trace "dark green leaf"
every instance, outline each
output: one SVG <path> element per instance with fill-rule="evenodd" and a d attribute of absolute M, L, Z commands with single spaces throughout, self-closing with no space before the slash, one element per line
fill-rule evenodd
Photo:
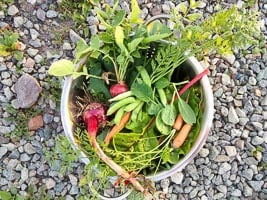
<path fill-rule="evenodd" d="M 189 124 L 192 124 L 196 122 L 196 116 L 194 112 L 190 106 L 180 97 L 178 99 L 178 107 L 180 114 L 181 114 L 184 121 Z"/>
<path fill-rule="evenodd" d="M 113 21 L 113 25 L 116 26 L 120 25 L 123 21 L 125 17 L 126 13 L 125 10 L 119 10 L 114 17 Z"/>
<path fill-rule="evenodd" d="M 150 87 L 142 81 L 138 82 L 134 82 L 131 87 L 131 90 L 136 97 L 141 100 L 147 102 L 153 101 L 153 92 L 151 87 Z"/>
<path fill-rule="evenodd" d="M 147 104 L 147 111 L 149 115 L 157 115 L 160 110 L 161 110 L 162 106 L 161 104 L 152 103 L 148 103 L 150 104 Z"/>
<path fill-rule="evenodd" d="M 159 89 L 162 89 L 168 86 L 169 86 L 170 82 L 168 78 L 164 77 L 162 78 L 155 83 L 155 87 Z"/>
<path fill-rule="evenodd" d="M 141 43 L 144 38 L 142 36 L 141 38 L 137 38 L 128 43 L 128 48 L 130 52 L 132 52 L 136 50 L 137 50 L 138 45 Z"/>
<path fill-rule="evenodd" d="M 161 115 L 162 121 L 167 125 L 173 126 L 174 123 L 177 115 L 177 112 L 174 105 L 166 105 L 162 110 Z"/>
<path fill-rule="evenodd" d="M 139 140 L 139 139 L 142 135 L 143 134 L 135 133 L 118 133 L 114 136 L 113 141 L 113 143 L 116 149 L 121 150 L 125 150 L 127 149 Z"/>
<path fill-rule="evenodd" d="M 156 127 L 158 130 L 162 135 L 169 135 L 171 132 L 171 126 L 166 125 L 162 120 L 161 114 L 161 110 L 156 117 Z"/>
<path fill-rule="evenodd" d="M 92 49 L 92 48 L 88 46 L 85 40 L 81 39 L 77 42 L 77 46 L 75 50 L 75 58 L 78 59 L 80 58 L 85 54 L 91 51 Z"/>

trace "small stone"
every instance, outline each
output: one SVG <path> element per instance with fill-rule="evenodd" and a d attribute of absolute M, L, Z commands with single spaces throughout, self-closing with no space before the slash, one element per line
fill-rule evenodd
<path fill-rule="evenodd" d="M 255 86 L 257 84 L 257 80 L 253 77 L 249 77 L 248 83 L 253 86 Z"/>
<path fill-rule="evenodd" d="M 163 13 L 169 14 L 171 10 L 170 6 L 166 4 L 164 4 L 163 3 L 162 8 Z"/>
<path fill-rule="evenodd" d="M 7 147 L 0 147 L 0 159 L 6 154 L 8 150 Z"/>
<path fill-rule="evenodd" d="M 28 49 L 27 50 L 27 54 L 32 57 L 36 56 L 39 50 L 37 49 L 30 48 Z"/>
<path fill-rule="evenodd" d="M 70 174 L 68 176 L 71 184 L 74 186 L 76 186 L 78 181 L 78 180 L 74 175 Z"/>
<path fill-rule="evenodd" d="M 231 165 L 228 163 L 225 162 L 221 164 L 219 168 L 218 174 L 223 175 L 227 172 L 231 170 Z"/>
<path fill-rule="evenodd" d="M 214 92 L 214 96 L 217 97 L 221 97 L 224 91 L 223 88 L 219 87 L 221 88 L 219 88 Z"/>
<path fill-rule="evenodd" d="M 71 29 L 70 28 L 69 35 L 69 36 L 71 40 L 73 43 L 77 43 L 81 38 L 76 32 Z"/>
<path fill-rule="evenodd" d="M 24 146 L 24 151 L 28 154 L 35 154 L 36 153 L 36 149 L 33 147 L 31 143 L 26 143 Z"/>
<path fill-rule="evenodd" d="M 7 151 L 12 151 L 18 147 L 16 145 L 12 143 L 7 143 L 9 144 L 2 144 L 2 147 L 5 147 L 9 150 Z M 1 126 L 0 129 L 1 131 Z"/>
<path fill-rule="evenodd" d="M 7 11 L 8 15 L 12 16 L 16 15 L 19 11 L 19 10 L 15 5 L 11 5 L 10 7 L 9 5 L 8 12 Z"/>
<path fill-rule="evenodd" d="M 267 94 L 261 101 L 261 106 L 267 106 Z"/>
<path fill-rule="evenodd" d="M 64 50 L 72 50 L 72 48 L 70 44 L 71 43 L 65 42 L 64 41 L 62 48 Z"/>
<path fill-rule="evenodd" d="M 23 74 L 17 81 L 15 84 L 14 88 L 15 92 L 17 95 L 17 99 L 20 107 L 23 108 L 28 108 L 32 106 L 37 100 L 42 89 L 39 84 L 35 78 L 27 74 Z"/>
<path fill-rule="evenodd" d="M 25 65 L 25 67 L 29 68 L 33 68 L 35 64 L 35 62 L 32 58 L 28 57 L 30 58 L 27 58 Z"/>
<path fill-rule="evenodd" d="M 252 169 L 250 167 L 249 169 L 243 170 L 241 174 L 242 176 L 243 177 L 247 179 L 248 180 L 252 180 L 253 174 L 254 174 Z"/>
<path fill-rule="evenodd" d="M 42 115 L 38 115 L 36 116 L 31 118 L 28 123 L 28 127 L 30 131 L 34 131 L 44 126 L 44 121 Z"/>
<path fill-rule="evenodd" d="M 241 196 L 241 191 L 238 189 L 234 189 L 234 190 L 231 194 L 232 196 L 239 197 Z"/>
<path fill-rule="evenodd" d="M 228 119 L 230 123 L 237 124 L 239 121 L 239 119 L 235 110 L 233 106 L 230 106 L 228 115 Z"/>
<path fill-rule="evenodd" d="M 260 192 L 264 183 L 264 181 L 249 181 L 248 183 L 256 192 Z"/>
<path fill-rule="evenodd" d="M 253 189 L 247 185 L 245 185 L 243 191 L 245 197 L 249 197 L 253 195 Z"/>
<path fill-rule="evenodd" d="M 218 185 L 216 188 L 218 191 L 224 194 L 228 193 L 227 192 L 227 186 L 223 185 Z"/>
<path fill-rule="evenodd" d="M 45 11 L 40 8 L 39 7 L 36 13 L 37 18 L 40 20 L 44 22 L 46 18 L 46 14 Z"/>
<path fill-rule="evenodd" d="M 21 153 L 20 160 L 21 161 L 26 162 L 30 160 L 31 160 L 31 158 L 28 154 L 24 153 L 22 155 Z"/>
<path fill-rule="evenodd" d="M 233 146 L 225 146 L 225 148 L 227 155 L 231 157 L 236 156 L 237 152 L 235 147 Z"/>
<path fill-rule="evenodd" d="M 235 60 L 236 59 L 234 55 L 227 55 L 222 57 L 225 59 L 227 59 L 225 60 L 231 64 L 234 64 Z"/>
<path fill-rule="evenodd" d="M 218 149 L 214 146 L 212 146 L 210 150 L 210 152 L 209 156 L 210 160 L 213 160 L 217 158 L 215 157 L 217 157 L 219 153 Z"/>
<path fill-rule="evenodd" d="M 230 160 L 231 159 L 227 156 L 225 155 L 218 155 L 215 160 L 217 162 L 226 162 Z"/>
<path fill-rule="evenodd" d="M 170 182 L 168 178 L 164 179 L 163 178 L 160 182 L 160 185 L 163 191 L 163 192 L 168 193 L 168 188 L 170 184 Z"/>
<path fill-rule="evenodd" d="M 33 5 L 37 4 L 36 3 L 36 0 L 27 0 L 27 2 Z"/>
<path fill-rule="evenodd" d="M 231 79 L 229 75 L 227 74 L 222 74 L 222 80 L 221 80 L 223 85 L 227 85 L 226 86 L 231 84 Z"/>
<path fill-rule="evenodd" d="M 29 42 L 29 44 L 35 48 L 38 48 L 42 46 L 41 41 L 41 40 L 37 38 L 38 39 L 32 40 L 32 38 Z"/>
<path fill-rule="evenodd" d="M 48 178 L 45 182 L 46 187 L 48 190 L 54 188 L 56 184 L 56 183 L 52 178 Z"/>
<path fill-rule="evenodd" d="M 37 38 L 39 35 L 39 33 L 34 29 L 30 29 L 30 33 L 32 40 L 38 39 Z"/>
<path fill-rule="evenodd" d="M 3 144 L 5 144 L 9 142 L 9 138 L 1 136 L 0 137 L 0 145 Z"/>
<path fill-rule="evenodd" d="M 260 144 L 264 143 L 264 139 L 262 137 L 256 136 L 254 138 L 253 136 L 251 143 L 255 146 L 262 145 Z"/>
<path fill-rule="evenodd" d="M 172 182 L 176 184 L 181 184 L 183 180 L 184 176 L 185 175 L 181 172 L 178 172 L 174 174 L 170 177 Z"/>
<path fill-rule="evenodd" d="M 28 173 L 28 169 L 24 167 L 21 171 L 21 179 L 22 181 L 26 181 L 28 178 L 29 174 Z"/>
<path fill-rule="evenodd" d="M 202 148 L 199 153 L 201 157 L 207 157 L 209 154 L 209 149 L 206 148 Z"/>
<path fill-rule="evenodd" d="M 46 14 L 46 17 L 52 19 L 50 18 L 54 18 L 58 16 L 58 12 L 57 12 L 53 10 L 48 10 Z"/>
<path fill-rule="evenodd" d="M 19 27 L 23 25 L 24 24 L 24 20 L 23 17 L 19 16 L 15 17 L 14 18 L 14 25 L 15 27 Z"/>
<path fill-rule="evenodd" d="M 159 5 L 157 5 L 150 10 L 152 11 L 150 11 L 152 16 L 158 15 L 161 14 L 162 10 L 161 6 Z"/>

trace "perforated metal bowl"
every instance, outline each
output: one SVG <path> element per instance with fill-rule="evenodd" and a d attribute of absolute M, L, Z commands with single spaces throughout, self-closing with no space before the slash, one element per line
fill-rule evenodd
<path fill-rule="evenodd" d="M 203 118 L 201 124 L 201 128 L 198 136 L 194 144 L 191 149 L 179 162 L 174 165 L 168 170 L 159 171 L 155 175 L 146 177 L 152 180 L 157 181 L 166 178 L 181 170 L 192 161 L 192 160 L 198 153 L 203 146 L 207 138 L 212 123 L 214 112 L 213 94 L 211 88 L 209 81 L 207 76 L 204 76 L 200 81 L 204 99 L 204 103 Z M 64 81 L 63 90 L 61 100 L 61 118 L 65 134 L 74 148 L 79 148 L 75 142 L 73 132 L 75 128 L 73 114 L 71 110 L 71 106 L 73 99 L 74 94 L 78 96 L 76 86 L 81 79 L 75 79 L 75 80 L 71 77 L 67 77 Z M 203 71 L 203 67 L 201 65 L 194 57 L 190 57 L 180 68 L 185 74 L 186 72 L 189 76 L 193 77 Z M 84 153 L 81 153 L 81 159 L 85 164 L 89 163 L 89 160 Z"/>

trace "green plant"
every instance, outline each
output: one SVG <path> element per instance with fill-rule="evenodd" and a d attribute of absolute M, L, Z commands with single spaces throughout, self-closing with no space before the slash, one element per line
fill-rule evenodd
<path fill-rule="evenodd" d="M 30 135 L 28 127 L 28 123 L 30 119 L 31 118 L 41 113 L 42 111 L 41 109 L 33 107 L 28 109 L 16 109 L 10 104 L 6 106 L 6 112 L 10 115 L 5 119 L 10 122 L 11 122 L 15 125 L 15 129 L 12 132 L 8 134 L 11 138 L 16 139 L 21 138 L 19 137 L 23 136 L 29 139 Z"/>
<path fill-rule="evenodd" d="M 0 30 L 0 56 L 8 56 L 12 54 L 13 55 L 15 59 L 20 60 L 23 58 L 23 53 L 19 50 L 21 50 L 21 45 L 18 40 L 19 38 L 19 37 L 18 33 L 9 31 L 10 30 L 5 29 L 4 30 Z"/>
<path fill-rule="evenodd" d="M 106 29 L 97 35 L 90 37 L 90 46 L 83 39 L 78 42 L 73 62 L 65 59 L 54 62 L 49 69 L 50 74 L 58 76 L 71 75 L 75 78 L 79 78 L 75 89 L 81 89 L 84 85 L 78 84 L 80 80 L 85 84 L 85 95 L 73 100 L 78 108 L 75 114 L 76 120 L 76 128 L 74 134 L 77 144 L 90 160 L 89 166 L 90 171 L 84 182 L 91 182 L 100 178 L 100 189 L 104 188 L 108 182 L 109 177 L 117 173 L 119 183 L 125 184 L 129 182 L 136 189 L 151 197 L 149 192 L 153 192 L 153 188 L 149 181 L 145 179 L 143 175 L 153 174 L 162 169 L 168 169 L 190 151 L 198 135 L 202 118 L 202 93 L 200 88 L 193 84 L 208 72 L 205 70 L 190 81 L 186 77 L 176 80 L 171 76 L 191 55 L 206 56 L 212 53 L 231 54 L 233 50 L 251 45 L 258 45 L 258 40 L 261 36 L 259 24 L 257 20 L 257 13 L 244 9 L 240 10 L 234 6 L 228 9 L 221 10 L 208 18 L 202 20 L 202 15 L 190 11 L 198 7 L 199 3 L 193 0 L 189 0 L 189 5 L 182 3 L 178 6 L 180 10 L 174 10 L 170 20 L 176 23 L 173 31 L 158 19 L 148 23 L 139 17 L 141 12 L 136 0 L 132 0 L 132 11 L 129 17 L 125 11 L 117 9 L 118 1 L 114 2 L 114 7 L 106 6 L 106 11 L 99 8 L 94 9 L 101 23 Z M 172 128 L 179 113 L 182 117 L 183 123 L 190 125 L 190 131 L 179 145 L 173 145 L 173 139 L 179 130 Z M 117 130 L 111 133 L 110 126 Z M 108 107 L 107 112 L 103 112 L 105 106 Z M 98 174 L 93 170 L 98 167 Z M 79 119 L 84 120 L 81 124 Z"/>
<path fill-rule="evenodd" d="M 70 17 L 76 24 L 76 29 L 81 30 L 83 30 L 84 35 L 87 36 L 89 35 L 89 30 L 88 25 L 87 18 L 91 10 L 94 6 L 94 5 L 98 4 L 99 0 L 63 0 L 60 5 L 60 7 L 63 11 L 64 16 L 66 17 Z"/>
<path fill-rule="evenodd" d="M 61 81 L 58 79 L 54 79 L 48 76 L 48 77 L 45 78 L 45 82 L 48 84 L 50 88 L 49 89 L 49 93 L 45 93 L 43 94 L 46 98 L 47 97 L 56 103 L 57 107 L 59 105 L 61 92 Z"/>
<path fill-rule="evenodd" d="M 55 138 L 55 146 L 50 149 L 48 147 L 44 147 L 44 154 L 47 161 L 51 167 L 53 169 L 58 171 L 62 174 L 64 175 L 68 172 L 72 172 L 73 170 L 73 163 L 79 159 L 80 155 L 80 151 L 78 150 L 73 150 L 73 149 L 67 138 L 61 135 Z"/>
<path fill-rule="evenodd" d="M 7 6 L 13 4 L 14 2 L 14 0 L 3 0 L 0 2 L 0 6 L 1 10 L 4 10 L 4 12 L 6 7 L 7 9 Z"/>

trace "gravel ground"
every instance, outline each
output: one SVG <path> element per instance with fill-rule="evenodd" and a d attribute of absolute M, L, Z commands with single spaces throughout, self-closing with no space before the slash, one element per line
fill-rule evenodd
<path fill-rule="evenodd" d="M 19 33 L 24 50 L 24 59 L 18 62 L 11 57 L 0 57 L 0 191 L 6 191 L 16 188 L 19 194 L 26 195 L 30 186 L 35 186 L 34 194 L 41 195 L 43 191 L 53 199 L 61 198 L 71 200 L 82 196 L 82 190 L 78 185 L 84 166 L 79 160 L 73 164 L 74 168 L 73 172 L 63 175 L 49 165 L 44 156 L 44 149 L 52 149 L 56 142 L 55 138 L 63 133 L 58 106 L 55 97 L 60 95 L 59 84 L 58 80 L 47 75 L 47 71 L 52 61 L 59 58 L 71 57 L 77 35 L 71 28 L 73 23 L 63 19 L 56 1 L 48 0 L 19 0 L 14 3 L 6 6 L 0 13 L 0 28 L 8 26 Z M 215 116 L 213 125 L 206 143 L 198 155 L 184 170 L 172 176 L 157 183 L 157 190 L 167 192 L 166 198 L 171 200 L 182 199 L 267 199 L 267 86 L 267 54 L 249 55 L 242 57 L 237 52 L 234 56 L 220 58 L 210 57 L 210 81 L 213 87 L 215 108 Z M 139 0 L 144 16 L 148 17 L 162 13 L 169 13 L 170 9 L 175 6 L 175 1 L 145 0 Z M 10 137 L 11 134 L 18 134 L 18 129 L 25 131 L 22 127 L 18 127 L 15 122 L 24 120 L 16 112 L 22 113 L 23 108 L 29 110 L 29 107 L 42 110 L 40 114 L 32 116 L 29 124 L 30 136 L 25 136 Z M 267 11 L 267 0 L 259 0 L 257 7 L 262 14 L 263 31 L 266 39 Z M 201 9 L 205 14 L 213 13 L 216 2 L 204 0 Z M 92 33 L 97 31 L 97 27 L 94 22 L 94 17 L 88 17 L 89 27 Z M 224 2 L 225 5 L 236 3 L 240 6 L 245 2 L 240 0 L 236 1 L 229 0 Z M 32 95 L 25 94 L 25 86 L 29 90 L 34 91 Z M 127 9 L 127 1 L 121 1 L 121 6 Z M 10 105 L 16 110 L 15 115 L 10 110 Z M 6 119 L 13 116 L 13 123 Z"/>

